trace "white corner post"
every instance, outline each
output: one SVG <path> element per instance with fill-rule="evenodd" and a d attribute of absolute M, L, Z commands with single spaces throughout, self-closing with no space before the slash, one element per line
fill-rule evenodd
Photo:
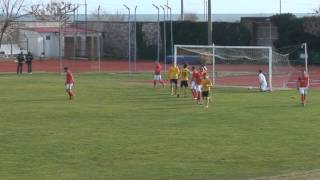
<path fill-rule="evenodd" d="M 271 92 L 273 90 L 272 81 L 272 67 L 273 61 L 272 63 L 273 60 L 272 47 L 269 47 L 269 87 Z"/>

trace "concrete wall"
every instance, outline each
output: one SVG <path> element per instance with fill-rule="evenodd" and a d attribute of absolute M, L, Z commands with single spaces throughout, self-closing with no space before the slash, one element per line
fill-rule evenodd
<path fill-rule="evenodd" d="M 84 22 L 77 22 L 78 26 L 82 28 L 86 28 L 97 31 L 102 33 L 101 44 L 101 50 L 102 48 L 101 56 L 113 58 L 128 58 L 128 51 L 129 27 L 127 22 L 88 22 L 87 26 Z M 157 36 L 158 24 L 153 22 L 146 22 L 142 24 L 143 40 L 148 45 L 157 45 Z M 135 24 L 131 23 L 131 42 L 132 52 L 133 54 L 134 40 L 134 25 Z"/>

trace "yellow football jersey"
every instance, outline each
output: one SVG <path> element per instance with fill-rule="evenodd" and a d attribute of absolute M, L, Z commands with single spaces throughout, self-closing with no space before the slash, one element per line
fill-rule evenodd
<path fill-rule="evenodd" d="M 190 69 L 185 68 L 181 71 L 180 76 L 181 80 L 186 81 L 190 80 L 189 79 L 189 77 L 191 73 L 189 70 Z"/>
<path fill-rule="evenodd" d="M 180 72 L 179 68 L 177 66 L 174 66 L 170 67 L 170 68 L 168 72 L 169 79 L 178 79 Z"/>
<path fill-rule="evenodd" d="M 211 81 L 209 80 L 211 79 L 203 79 L 202 82 L 203 91 L 210 91 L 211 87 L 213 87 L 213 85 Z"/>

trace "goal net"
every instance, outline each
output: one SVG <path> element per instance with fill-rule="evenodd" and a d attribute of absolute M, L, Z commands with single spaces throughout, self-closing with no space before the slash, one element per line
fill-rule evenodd
<path fill-rule="evenodd" d="M 182 45 L 176 45 L 175 48 L 174 63 L 181 65 L 186 63 L 195 66 L 206 65 L 211 76 L 214 81 L 216 86 L 231 87 L 258 87 L 258 71 L 262 70 L 268 81 L 268 85 L 271 90 L 281 88 L 279 89 L 287 88 L 289 80 L 292 79 L 292 75 L 294 68 L 290 65 L 289 56 L 288 54 L 283 54 L 273 51 L 271 47 L 249 46 L 204 46 Z"/>

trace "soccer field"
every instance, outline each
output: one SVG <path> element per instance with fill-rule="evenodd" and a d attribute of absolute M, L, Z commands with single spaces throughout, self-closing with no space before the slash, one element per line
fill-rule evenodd
<path fill-rule="evenodd" d="M 190 98 L 177 98 L 169 95 L 169 88 L 153 88 L 152 84 L 143 82 L 152 79 L 152 74 L 141 74 L 129 76 L 125 74 L 84 74 L 75 74 L 76 83 L 75 87 L 76 99 L 69 102 L 64 90 L 64 76 L 55 74 L 39 74 L 18 76 L 11 74 L 0 75 L 0 179 L 137 179 L 184 179 L 245 179 L 292 174 L 302 174 L 320 169 L 320 122 L 319 118 L 320 100 L 320 93 L 315 90 L 310 92 L 310 101 L 304 109 L 299 103 L 299 95 L 295 90 L 277 91 L 270 93 L 260 93 L 254 90 L 240 89 L 214 89 L 215 95 L 214 101 L 208 109 L 195 104 Z M 290 175 L 289 179 L 299 178 Z"/>

